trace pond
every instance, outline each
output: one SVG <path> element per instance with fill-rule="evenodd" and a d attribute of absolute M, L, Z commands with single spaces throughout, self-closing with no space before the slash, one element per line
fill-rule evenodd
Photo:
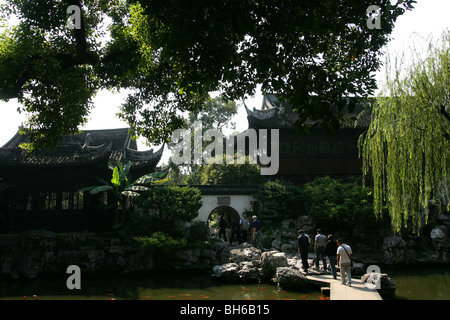
<path fill-rule="evenodd" d="M 384 270 L 396 284 L 396 294 L 395 299 L 420 300 L 450 300 L 450 267 L 415 267 L 413 268 L 398 268 L 389 270 L 389 269 Z"/>
<path fill-rule="evenodd" d="M 86 276 L 81 278 L 81 290 L 69 290 L 66 285 L 67 275 L 59 277 L 52 276 L 31 280 L 15 280 L 3 279 L 0 283 L 0 300 L 139 300 L 275 300 L 324 300 L 328 297 L 322 296 L 320 290 L 314 287 L 310 290 L 305 290 L 301 292 L 288 291 L 279 289 L 275 285 L 266 283 L 232 284 L 225 284 L 218 282 L 206 275 L 167 274 L 160 274 L 156 275 L 128 275 Z"/>
<path fill-rule="evenodd" d="M 0 300 L 179 300 L 286 300 L 326 300 L 317 287 L 313 287 L 309 290 L 295 291 L 281 290 L 272 284 L 266 283 L 224 284 L 202 274 L 181 274 L 128 275 L 116 275 L 82 276 L 80 290 L 69 290 L 66 286 L 67 275 L 42 277 L 32 280 L 22 280 L 0 279 Z M 388 268 L 384 270 L 396 284 L 396 294 L 395 299 L 404 300 L 450 300 L 450 267 L 416 267 L 414 268 Z"/>

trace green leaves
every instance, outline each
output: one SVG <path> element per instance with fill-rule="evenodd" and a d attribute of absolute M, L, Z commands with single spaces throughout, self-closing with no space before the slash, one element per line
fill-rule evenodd
<path fill-rule="evenodd" d="M 378 215 L 387 205 L 391 216 L 393 231 L 400 232 L 403 228 L 410 227 L 414 233 L 420 233 L 427 220 L 430 207 L 434 206 L 439 210 L 443 210 L 450 202 L 450 192 L 448 187 L 450 180 L 450 119 L 448 105 L 450 94 L 450 35 L 448 31 L 443 35 L 439 44 L 430 44 L 426 59 L 415 55 L 411 66 L 395 65 L 393 76 L 389 76 L 383 92 L 384 97 L 378 98 L 373 110 L 372 122 L 367 133 L 362 139 L 362 154 L 364 162 L 364 173 L 372 175 L 374 182 L 374 199 L 375 211 Z M 403 75 L 402 70 L 406 71 Z"/>
<path fill-rule="evenodd" d="M 52 146 L 59 142 L 61 135 L 76 133 L 79 125 L 84 123 L 92 106 L 92 99 L 98 88 L 98 79 L 94 73 L 94 69 L 86 62 L 95 60 L 94 55 L 90 50 L 90 41 L 83 41 L 83 55 L 79 52 L 76 41 L 71 40 L 71 31 L 65 26 L 67 2 L 61 1 L 9 1 L 11 7 L 19 17 L 19 23 L 3 33 L 0 37 L 0 99 L 7 100 L 15 98 L 22 104 L 21 111 L 27 113 L 27 119 L 23 129 L 30 137 L 29 145 L 25 146 L 28 150 L 39 149 L 45 146 Z M 83 32 L 87 30 L 89 24 L 86 22 Z"/>
<path fill-rule="evenodd" d="M 96 186 L 83 188 L 78 191 L 80 192 L 84 192 L 89 191 L 91 195 L 92 194 L 97 194 L 103 192 L 108 191 L 112 189 L 112 186 L 105 185 L 103 186 Z"/>
<path fill-rule="evenodd" d="M 130 182 L 131 178 L 130 174 L 131 162 L 124 165 L 119 161 L 116 161 L 116 167 L 109 163 L 109 167 L 112 171 L 112 177 L 109 183 L 101 186 L 92 186 L 81 189 L 80 192 L 90 192 L 90 194 L 96 194 L 102 192 L 110 191 L 114 197 L 115 217 L 115 227 L 121 235 L 127 237 L 133 232 L 130 229 L 130 225 L 127 220 L 131 214 L 129 207 L 130 199 L 140 197 L 143 192 L 148 192 L 150 187 L 166 177 L 168 172 L 158 172 L 148 174 L 138 179 L 134 182 Z M 120 212 L 121 218 L 118 216 Z"/>
<path fill-rule="evenodd" d="M 154 232 L 151 236 L 147 237 L 142 236 L 134 238 L 134 239 L 139 245 L 145 249 L 152 251 L 159 252 L 170 253 L 172 250 L 177 249 L 185 248 L 187 244 L 187 239 L 175 239 L 169 235 L 163 232 L 159 231 L 158 232 Z"/>
<path fill-rule="evenodd" d="M 153 143 L 167 142 L 172 131 L 184 126 L 183 112 L 201 110 L 211 92 L 222 92 L 228 102 L 253 95 L 260 85 L 264 93 L 275 93 L 280 100 L 290 103 L 299 114 L 298 130 L 303 132 L 306 119 L 331 130 L 339 127 L 342 116 L 341 108 L 322 103 L 323 100 L 337 101 L 341 97 L 370 95 L 376 87 L 373 75 L 380 65 L 379 51 L 387 42 L 395 21 L 404 11 L 412 8 L 413 0 L 399 1 L 394 4 L 384 0 L 379 4 L 383 15 L 382 30 L 370 30 L 366 29 L 367 7 L 373 4 L 373 0 L 352 0 L 344 3 L 332 0 L 322 1 L 320 5 L 299 1 L 260 0 L 215 2 L 175 0 L 169 1 L 156 0 L 68 1 L 9 0 L 3 13 L 14 12 L 19 17 L 19 26 L 0 37 L 0 99 L 18 98 L 29 118 L 25 126 L 31 138 L 29 150 L 56 144 L 62 134 L 74 133 L 86 120 L 92 106 L 92 98 L 101 89 L 116 90 L 125 89 L 132 91 L 121 107 L 120 117 L 128 123 L 136 135 L 143 136 Z M 71 30 L 65 27 L 68 3 L 79 5 L 82 10 L 82 28 Z"/>
<path fill-rule="evenodd" d="M 136 180 L 134 184 L 136 185 L 145 186 L 151 185 L 156 182 L 162 180 L 166 178 L 169 172 L 170 171 L 165 171 L 167 172 L 156 172 L 148 174 L 145 175 Z"/>
<path fill-rule="evenodd" d="M 161 172 L 156 172 L 147 174 L 137 179 L 133 182 L 130 182 L 131 177 L 130 176 L 131 162 L 129 162 L 125 165 L 123 165 L 118 161 L 116 161 L 116 166 L 109 165 L 109 167 L 112 171 L 112 177 L 110 181 L 111 185 L 102 186 L 98 187 L 90 187 L 83 189 L 87 191 L 89 188 L 91 193 L 96 193 L 109 190 L 113 188 L 119 193 L 130 196 L 139 196 L 138 192 L 150 190 L 148 187 L 156 183 L 161 180 L 165 179 L 169 171 Z"/>
<path fill-rule="evenodd" d="M 371 188 L 363 186 L 360 179 L 348 179 L 348 181 L 343 181 L 326 177 L 320 177 L 304 185 L 304 192 L 305 204 L 307 208 L 307 214 L 311 216 L 318 225 L 332 233 L 337 230 L 351 232 L 357 227 L 368 229 L 374 227 L 377 220 L 373 213 L 373 199 L 371 195 Z"/>
<path fill-rule="evenodd" d="M 121 185 L 120 177 L 119 172 L 119 171 L 118 167 L 114 167 L 111 182 L 112 184 L 117 187 Z"/>
<path fill-rule="evenodd" d="M 253 186 L 258 185 L 264 182 L 265 178 L 260 174 L 260 170 L 257 164 L 252 164 L 247 156 L 245 160 L 244 164 L 237 164 L 236 157 L 237 159 L 237 154 L 235 154 L 234 162 L 229 164 L 225 161 L 227 160 L 226 155 L 223 156 L 223 164 L 214 163 L 212 164 L 205 164 L 197 169 L 192 176 L 188 177 L 187 181 L 191 184 L 218 185 L 230 185 Z"/>
<path fill-rule="evenodd" d="M 201 194 L 198 189 L 191 187 L 184 187 L 169 185 L 154 185 L 146 191 L 141 193 L 141 196 L 137 199 L 138 205 L 149 213 L 149 218 L 156 222 L 157 229 L 164 231 L 173 228 L 176 224 L 177 221 L 181 221 L 188 222 L 198 216 L 198 210 L 202 207 Z"/>
<path fill-rule="evenodd" d="M 268 209 L 278 213 L 281 217 L 288 217 L 295 212 L 294 216 L 298 213 L 299 205 L 303 203 L 303 190 L 290 182 L 276 179 L 278 180 L 265 182 L 259 189 L 255 195 L 255 197 L 263 202 L 266 209 Z"/>

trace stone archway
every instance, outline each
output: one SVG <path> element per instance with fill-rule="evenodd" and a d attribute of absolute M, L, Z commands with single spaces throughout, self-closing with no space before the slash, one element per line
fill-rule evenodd
<path fill-rule="evenodd" d="M 250 195 L 229 195 L 225 196 L 219 195 L 210 194 L 202 196 L 202 200 L 203 206 L 199 209 L 199 213 L 197 217 L 194 221 L 200 221 L 207 222 L 212 211 L 216 208 L 222 206 L 227 206 L 233 208 L 239 215 L 241 218 L 245 211 L 251 211 L 251 202 L 255 201 L 257 200 Z"/>
<path fill-rule="evenodd" d="M 226 205 L 220 205 L 212 210 L 209 215 L 207 222 L 211 236 L 221 238 L 226 241 L 229 241 L 231 236 L 231 229 L 233 220 L 240 218 L 240 214 L 236 210 L 230 206 Z M 220 229 L 220 220 L 223 219 L 226 225 L 225 235 L 219 233 Z"/>
<path fill-rule="evenodd" d="M 256 188 L 221 186 L 198 186 L 198 187 L 202 194 L 202 205 L 198 212 L 198 214 L 196 218 L 192 220 L 191 224 L 196 223 L 203 222 L 209 230 L 211 214 L 220 208 L 229 208 L 229 210 L 233 210 L 238 218 L 242 218 L 245 212 L 251 212 L 255 202 L 259 201 L 252 196 L 258 190 Z M 209 231 L 213 231 L 212 234 L 214 237 L 214 229 Z M 228 233 L 227 235 L 227 241 L 228 239 Z"/>

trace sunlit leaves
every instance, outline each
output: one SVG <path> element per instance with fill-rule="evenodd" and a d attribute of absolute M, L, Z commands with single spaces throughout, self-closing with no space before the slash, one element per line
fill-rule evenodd
<path fill-rule="evenodd" d="M 420 233 L 421 229 L 427 221 L 430 206 L 434 204 L 440 210 L 445 208 L 449 209 L 450 155 L 450 111 L 449 107 L 450 87 L 450 35 L 446 31 L 439 46 L 431 44 L 426 58 L 416 59 L 410 68 L 406 69 L 405 76 L 402 72 L 403 66 L 396 66 L 394 75 L 388 79 L 383 93 L 385 97 L 379 98 L 374 106 L 372 122 L 364 140 L 363 151 L 365 173 L 371 172 L 374 180 L 374 204 L 376 213 L 380 214 L 386 204 L 392 217 L 392 224 L 394 231 L 399 232 L 404 226 L 411 226 L 414 232 Z"/>
<path fill-rule="evenodd" d="M 2 14 L 16 13 L 20 26 L 0 40 L 0 99 L 19 98 L 24 104 L 23 111 L 31 114 L 27 126 L 34 134 L 31 148 L 55 143 L 61 134 L 73 133 L 88 115 L 93 95 L 100 89 L 118 90 L 127 89 L 130 94 L 123 104 L 119 116 L 129 124 L 134 134 L 144 136 L 154 143 L 167 141 L 172 131 L 183 126 L 183 113 L 200 110 L 211 92 L 221 92 L 228 101 L 249 97 L 260 86 L 265 93 L 276 93 L 280 101 L 288 101 L 299 116 L 298 129 L 303 131 L 305 119 L 330 129 L 339 127 L 342 119 L 342 106 L 333 107 L 322 100 L 335 101 L 343 97 L 371 95 L 376 87 L 373 74 L 379 67 L 379 51 L 388 40 L 396 18 L 406 9 L 411 9 L 412 0 L 402 1 L 395 4 L 382 0 L 323 1 L 319 4 L 309 1 L 245 1 L 235 0 L 223 2 L 198 0 L 116 0 L 110 1 L 82 0 L 9 0 Z M 383 13 L 382 29 L 371 30 L 366 27 L 367 7 L 374 4 L 379 5 Z M 79 5 L 82 13 L 82 29 L 66 29 L 68 5 Z"/>

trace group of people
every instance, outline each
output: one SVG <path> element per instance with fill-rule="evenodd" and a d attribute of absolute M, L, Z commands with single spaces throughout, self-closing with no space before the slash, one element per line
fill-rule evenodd
<path fill-rule="evenodd" d="M 230 243 L 234 242 L 235 237 L 240 244 L 246 242 L 252 241 L 256 247 L 261 248 L 260 236 L 262 224 L 255 214 L 252 218 L 252 222 L 249 221 L 245 213 L 242 218 L 237 217 L 232 221 L 231 230 L 231 235 L 229 241 Z M 223 236 L 225 241 L 227 241 L 226 231 L 227 225 L 225 218 L 221 215 L 219 222 L 219 238 Z M 250 233 L 251 239 L 248 238 Z"/>
<path fill-rule="evenodd" d="M 351 286 L 352 249 L 349 245 L 344 243 L 342 239 L 335 240 L 332 234 L 327 236 L 323 235 L 321 229 L 318 229 L 314 239 L 314 251 L 316 255 L 315 264 L 316 269 L 319 270 L 320 261 L 322 261 L 323 269 L 327 271 L 327 258 L 328 258 L 333 279 L 337 279 L 336 264 L 340 269 L 341 283 L 345 285 Z M 252 242 L 257 247 L 262 249 L 260 241 L 260 236 L 262 224 L 257 218 L 257 216 L 252 217 L 253 222 L 250 222 L 245 213 L 241 219 L 237 217 L 233 220 L 231 228 L 231 235 L 229 240 L 230 244 L 236 238 L 240 244 L 244 242 Z M 305 234 L 304 230 L 299 230 L 298 245 L 298 251 L 301 256 L 303 270 L 307 273 L 309 268 L 308 256 L 309 248 L 311 244 L 309 236 Z M 227 241 L 226 229 L 228 224 L 222 215 L 219 221 L 219 238 L 223 236 L 225 241 Z M 248 239 L 250 234 L 252 239 Z"/>
<path fill-rule="evenodd" d="M 327 236 L 323 235 L 321 229 L 318 229 L 314 241 L 314 251 L 316 255 L 315 264 L 316 269 L 319 270 L 319 264 L 321 260 L 325 271 L 327 270 L 327 265 L 326 258 L 328 258 L 332 275 L 334 279 L 337 279 L 336 264 L 340 269 L 341 283 L 345 285 L 351 286 L 352 249 L 349 245 L 344 243 L 342 239 L 335 240 L 331 234 Z M 303 271 L 308 272 L 309 267 L 308 255 L 310 244 L 310 240 L 303 230 L 299 230 L 298 245 L 298 251 L 301 255 Z"/>

